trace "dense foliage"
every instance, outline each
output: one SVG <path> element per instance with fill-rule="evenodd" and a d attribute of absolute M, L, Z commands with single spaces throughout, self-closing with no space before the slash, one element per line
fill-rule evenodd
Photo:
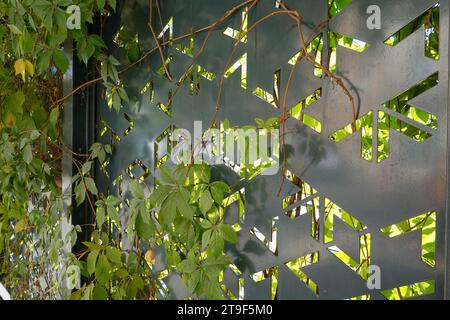
<path fill-rule="evenodd" d="M 155 191 L 138 181 L 130 181 L 131 196 L 124 198 L 99 194 L 91 173 L 96 160 L 102 165 L 113 152 L 112 145 L 93 144 L 90 154 L 79 155 L 84 161 L 73 159 L 77 171 L 72 180 L 74 196 L 78 205 L 86 201 L 90 202 L 95 218 L 91 240 L 85 244 L 87 250 L 76 256 L 70 252 L 82 227 L 70 225 L 70 209 L 63 206 L 73 195 L 62 187 L 62 160 L 65 155 L 76 155 L 63 142 L 61 120 L 65 99 L 62 90 L 62 80 L 69 67 L 69 60 L 63 46 L 68 41 L 73 41 L 79 58 L 83 62 L 93 61 L 97 66 L 111 106 L 118 111 L 129 99 L 119 76 L 118 61 L 106 53 L 107 49 L 100 35 L 88 33 L 88 26 L 94 22 L 94 14 L 106 18 L 115 8 L 116 0 L 1 0 L 0 5 L 0 186 L 0 280 L 16 299 L 56 299 L 60 298 L 87 299 L 150 299 L 156 297 L 157 280 L 151 271 L 154 260 L 153 246 L 165 247 L 167 268 L 178 270 L 193 294 L 198 297 L 222 298 L 218 275 L 229 265 L 229 259 L 223 253 L 224 241 L 236 242 L 236 232 L 223 222 L 222 201 L 230 189 L 225 183 L 210 181 L 210 168 L 204 165 L 180 166 L 176 170 L 165 167 L 161 169 L 159 186 Z M 80 9 L 80 28 L 68 28 L 68 21 L 76 11 L 66 12 L 69 5 L 77 5 Z M 81 289 L 70 293 L 76 287 L 80 273 L 86 280 Z M 130 207 L 126 215 L 122 209 L 125 205 Z"/>

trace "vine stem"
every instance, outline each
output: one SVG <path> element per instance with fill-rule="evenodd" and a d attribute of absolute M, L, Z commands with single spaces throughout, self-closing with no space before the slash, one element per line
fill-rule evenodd
<path fill-rule="evenodd" d="M 190 37 L 194 34 L 208 32 L 209 35 L 221 22 L 216 22 L 208 26 L 203 27 L 193 31 L 194 32 L 186 34 L 158 43 L 162 47 L 172 44 L 174 42 L 180 41 Z M 85 88 L 95 84 L 101 81 L 103 77 L 98 77 L 80 85 L 71 92 L 65 96 L 55 101 L 52 105 L 59 105 L 64 102 L 71 97 L 76 93 Z M 147 51 L 137 60 L 131 63 L 119 72 L 119 76 L 135 66 L 144 61 L 152 54 L 157 50 L 158 50 L 158 46 L 155 47 Z M 245 2 L 230 10 L 231 11 L 223 21 L 248 3 L 261 1 L 259 0 L 247 0 Z M 178 82 L 182 81 L 182 76 L 181 78 Z M 205 42 L 202 53 L 206 44 Z"/>
<path fill-rule="evenodd" d="M 291 69 L 283 100 L 283 111 L 282 132 L 283 154 L 283 171 L 287 171 L 287 163 L 286 136 L 284 133 L 286 129 L 286 121 L 289 117 L 286 110 L 287 98 L 292 77 L 296 67 L 300 60 L 304 57 L 315 66 L 320 68 L 327 76 L 339 85 L 350 101 L 352 112 L 352 130 L 356 132 L 356 109 L 353 96 L 340 78 L 330 71 L 328 68 L 317 62 L 315 58 L 308 53 L 307 46 L 310 40 L 305 41 L 304 32 L 303 32 L 301 15 L 296 11 L 289 11 L 288 16 L 296 22 L 299 35 L 299 41 L 302 48 L 302 52 L 294 65 Z M 283 173 L 282 181 L 278 192 L 278 196 L 281 194 L 286 178 Z M 287 6 L 281 2 L 280 4 L 282 8 L 288 11 Z"/>
<path fill-rule="evenodd" d="M 172 81 L 173 80 L 171 75 L 168 69 L 166 61 L 164 56 L 163 49 L 160 43 L 159 38 L 156 34 L 153 27 L 153 21 L 152 16 L 153 16 L 152 12 L 153 6 L 153 0 L 149 0 L 149 20 L 147 24 L 151 32 L 158 49 L 162 63 L 165 73 L 170 81 Z"/>
<path fill-rule="evenodd" d="M 223 72 L 221 76 L 218 95 L 216 101 L 215 111 L 213 115 L 212 122 L 211 126 L 215 125 L 217 120 L 217 116 L 220 110 L 220 101 L 222 96 L 224 84 L 225 75 L 231 64 L 232 60 L 234 56 L 241 44 L 240 39 L 238 39 L 235 44 L 232 52 L 226 64 Z M 273 12 L 261 18 L 248 28 L 247 33 L 247 39 L 249 33 L 260 24 L 266 20 L 278 14 L 287 13 L 287 11 L 279 11 Z"/>
<path fill-rule="evenodd" d="M 171 105 L 175 96 L 179 90 L 183 82 L 187 77 L 188 74 L 204 51 L 212 33 L 217 27 L 219 25 L 236 12 L 247 5 L 252 3 L 251 7 L 255 6 L 260 0 L 247 0 L 242 3 L 236 6 L 229 10 L 221 17 L 208 27 L 208 31 L 202 44 L 198 51 L 196 53 L 183 74 L 180 78 L 177 83 L 177 87 L 172 94 L 169 99 L 168 105 Z"/>

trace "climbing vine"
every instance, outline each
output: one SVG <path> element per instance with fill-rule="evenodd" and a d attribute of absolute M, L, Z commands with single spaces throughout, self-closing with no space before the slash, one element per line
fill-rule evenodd
<path fill-rule="evenodd" d="M 232 8 L 212 24 L 193 32 L 206 34 L 200 49 L 192 53 L 192 62 L 180 79 L 173 79 L 168 69 L 165 48 L 181 40 L 191 37 L 192 33 L 166 40 L 158 37 L 159 30 L 154 30 L 150 13 L 149 30 L 157 45 L 145 53 L 135 38 L 119 31 L 117 42 L 121 42 L 129 63 L 124 66 L 110 53 L 100 34 L 91 33 L 91 25 L 104 22 L 116 9 L 116 0 L 0 0 L 0 282 L 10 289 L 13 297 L 19 299 L 156 299 L 160 279 L 152 271 L 155 261 L 156 247 L 163 247 L 168 272 L 173 269 L 179 273 L 194 298 L 220 299 L 224 297 L 219 278 L 232 261 L 224 252 L 225 243 L 237 243 L 237 229 L 224 222 L 225 199 L 234 191 L 226 183 L 213 180 L 210 166 L 196 164 L 180 165 L 174 168 L 163 166 L 159 169 L 156 186 L 147 186 L 143 181 L 129 180 L 130 195 L 101 194 L 97 188 L 92 171 L 95 165 L 105 166 L 114 151 L 114 145 L 95 143 L 87 154 L 78 154 L 65 145 L 62 133 L 62 117 L 66 101 L 91 85 L 102 83 L 108 106 L 118 112 L 130 102 L 126 86 L 121 80 L 122 75 L 152 55 L 159 55 L 162 68 L 157 71 L 178 85 L 169 100 L 169 106 L 208 44 L 209 36 L 230 17 L 246 8 L 250 13 L 258 4 L 260 0 L 247 0 Z M 295 22 L 298 28 L 301 51 L 292 62 L 291 78 L 298 63 L 303 59 L 314 65 L 317 70 L 339 86 L 348 97 L 353 115 L 351 132 L 357 130 L 355 104 L 351 93 L 340 79 L 312 53 L 310 43 L 312 39 L 303 33 L 300 13 L 290 9 L 279 0 L 278 8 L 236 36 L 235 53 L 241 42 L 257 25 L 278 14 L 284 14 Z M 78 60 L 96 66 L 97 76 L 64 95 L 62 82 L 71 65 L 64 45 L 69 41 L 73 42 Z M 73 196 L 77 205 L 87 202 L 94 218 L 91 225 L 93 232 L 83 251 L 75 254 L 71 251 L 83 226 L 71 226 L 70 209 L 65 205 Z M 279 119 L 255 119 L 259 128 L 281 127 L 284 147 L 285 121 L 291 116 L 286 109 L 290 80 L 287 87 L 273 99 L 283 113 Z M 62 159 L 69 155 L 76 169 L 71 188 L 65 189 L 62 182 Z M 217 116 L 223 83 L 231 58 L 219 80 L 220 88 L 211 127 L 218 127 Z M 80 28 L 68 28 L 67 20 L 79 12 Z M 340 11 L 339 1 L 332 0 L 330 16 Z M 150 8 L 159 8 L 158 1 L 149 1 Z M 261 168 L 247 168 L 253 177 Z M 76 5 L 79 11 L 67 12 L 67 7 Z M 325 25 L 326 21 L 315 27 L 316 32 Z M 286 161 L 286 150 L 282 150 L 284 166 Z M 78 281 L 80 274 L 84 280 L 80 288 Z M 342 8 L 350 1 L 342 1 Z"/>
<path fill-rule="evenodd" d="M 218 276 L 231 261 L 223 254 L 224 242 L 236 242 L 236 233 L 232 227 L 223 223 L 222 201 L 231 190 L 224 182 L 211 181 L 210 168 L 204 165 L 180 166 L 176 169 L 162 168 L 159 186 L 154 191 L 135 181 L 130 181 L 131 198 L 127 199 L 99 193 L 91 172 L 96 161 L 102 166 L 113 152 L 112 146 L 95 143 L 88 154 L 77 154 L 65 145 L 62 133 L 62 117 L 65 101 L 82 87 L 64 97 L 62 81 L 69 68 L 68 54 L 64 50 L 65 43 L 73 40 L 78 59 L 86 64 L 91 61 L 98 66 L 100 78 L 83 85 L 83 87 L 102 81 L 110 107 L 118 111 L 129 99 L 119 76 L 132 64 L 119 71 L 117 59 L 107 53 L 106 46 L 100 34 L 92 34 L 89 30 L 96 16 L 104 18 L 115 11 L 116 1 L 10 0 L 0 2 L 0 111 L 1 117 L 0 168 L 0 281 L 8 288 L 15 299 L 55 299 L 60 298 L 87 299 L 156 299 L 157 280 L 151 273 L 154 257 L 153 246 L 165 244 L 167 266 L 178 270 L 194 295 L 210 298 L 222 298 Z M 75 205 L 88 202 L 95 218 L 91 240 L 84 243 L 86 249 L 76 255 L 71 252 L 82 226 L 70 226 L 70 209 L 64 205 L 73 195 L 62 187 L 62 159 L 66 155 L 71 156 L 76 173 L 72 180 Z M 80 28 L 68 28 L 68 18 L 79 13 Z M 130 205 L 130 215 L 125 220 L 119 213 L 122 207 Z M 81 289 L 75 291 L 80 273 L 85 280 Z M 80 12 L 66 12 L 67 7 L 76 5 Z"/>

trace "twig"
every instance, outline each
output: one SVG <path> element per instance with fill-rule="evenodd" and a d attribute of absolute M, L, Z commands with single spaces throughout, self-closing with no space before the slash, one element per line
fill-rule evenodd
<path fill-rule="evenodd" d="M 149 19 L 148 26 L 156 43 L 162 62 L 165 73 L 170 82 L 171 81 L 174 80 L 173 79 L 168 69 L 166 61 L 164 56 L 163 49 L 156 34 L 152 25 L 152 18 L 153 0 L 149 0 Z"/>

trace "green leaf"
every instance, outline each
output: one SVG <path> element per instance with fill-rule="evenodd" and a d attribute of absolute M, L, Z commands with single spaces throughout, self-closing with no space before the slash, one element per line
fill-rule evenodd
<path fill-rule="evenodd" d="M 117 271 L 116 272 L 116 276 L 122 279 L 128 277 L 129 277 L 129 273 L 126 269 L 122 268 Z"/>
<path fill-rule="evenodd" d="M 102 207 L 98 207 L 96 211 L 96 219 L 97 225 L 99 229 L 101 228 L 105 221 L 105 209 Z"/>
<path fill-rule="evenodd" d="M 90 275 L 94 273 L 96 268 L 97 260 L 99 253 L 98 249 L 90 252 L 87 258 L 87 270 L 89 274 Z"/>
<path fill-rule="evenodd" d="M 217 282 L 213 282 L 211 280 L 209 284 L 205 286 L 205 294 L 208 300 L 223 300 L 224 298 L 223 292 L 218 284 L 218 280 Z"/>
<path fill-rule="evenodd" d="M 108 300 L 108 294 L 104 286 L 97 284 L 94 289 L 93 292 L 93 300 L 101 301 L 104 300 Z"/>
<path fill-rule="evenodd" d="M 166 246 L 166 265 L 170 267 L 178 265 L 181 261 L 181 259 L 179 255 L 175 249 L 168 246 Z"/>
<path fill-rule="evenodd" d="M 168 196 L 168 197 L 163 203 L 161 209 L 159 213 L 159 217 L 162 223 L 168 226 L 171 225 L 175 218 L 177 205 L 176 195 L 172 194 Z"/>
<path fill-rule="evenodd" d="M 105 146 L 104 144 L 104 149 L 108 154 L 112 154 L 112 149 L 111 145 L 107 144 Z"/>
<path fill-rule="evenodd" d="M 113 8 L 115 11 L 116 7 L 116 0 L 108 0 L 108 3 L 112 9 Z"/>
<path fill-rule="evenodd" d="M 195 270 L 191 275 L 188 285 L 188 287 L 191 292 L 195 292 L 201 279 L 201 270 Z"/>
<path fill-rule="evenodd" d="M 131 61 L 129 62 L 134 62 L 138 60 L 140 58 L 141 54 L 139 43 L 132 41 L 134 42 L 129 43 L 126 47 L 128 59 Z"/>
<path fill-rule="evenodd" d="M 70 290 L 76 289 L 75 288 L 79 282 L 79 277 L 80 273 L 79 270 L 80 270 L 78 266 L 74 265 L 72 265 L 68 267 L 66 272 L 67 280 L 67 288 Z"/>
<path fill-rule="evenodd" d="M 111 54 L 108 58 L 110 63 L 114 66 L 118 66 L 122 64 L 113 56 Z"/>
<path fill-rule="evenodd" d="M 34 20 L 30 14 L 26 15 L 28 16 L 28 20 L 30 25 L 34 31 L 38 31 L 37 30 Z"/>
<path fill-rule="evenodd" d="M 66 56 L 63 51 L 59 50 L 54 50 L 52 56 L 55 64 L 61 72 L 61 73 L 65 74 L 67 71 L 69 67 L 69 62 Z"/>
<path fill-rule="evenodd" d="M 16 26 L 11 24 L 8 24 L 8 26 L 12 33 L 18 35 L 22 35 L 22 31 Z"/>
<path fill-rule="evenodd" d="M 105 248 L 105 247 L 99 244 L 90 242 L 83 242 L 83 243 L 88 249 L 92 251 L 95 250 L 101 250 Z"/>
<path fill-rule="evenodd" d="M 84 178 L 85 183 L 88 190 L 88 191 L 94 195 L 96 195 L 98 194 L 98 190 L 96 186 L 95 182 L 92 178 L 88 177 L 86 178 Z"/>
<path fill-rule="evenodd" d="M 96 3 L 97 3 L 97 7 L 99 10 L 103 10 L 106 2 L 105 0 L 97 0 Z"/>
<path fill-rule="evenodd" d="M 217 182 L 213 182 L 211 185 L 211 192 L 214 199 L 217 203 L 221 205 L 223 201 L 224 197 L 224 193 L 230 193 L 231 191 L 229 187 L 226 183 L 219 181 Z"/>
<path fill-rule="evenodd" d="M 50 60 L 52 56 L 52 52 L 50 51 L 44 51 L 38 55 L 37 61 L 37 65 L 38 71 L 42 73 L 43 72 L 46 70 L 47 70 L 49 63 L 50 65 Z"/>
<path fill-rule="evenodd" d="M 201 224 L 200 224 L 202 228 L 208 230 L 206 229 L 211 229 L 213 225 L 212 224 L 209 220 L 205 219 L 203 220 L 202 220 Z"/>
<path fill-rule="evenodd" d="M 196 176 L 197 175 L 199 177 L 200 181 L 205 183 L 209 183 L 211 178 L 211 170 L 209 166 L 205 164 L 201 164 L 203 165 L 198 165 L 194 166 L 194 171 Z"/>
<path fill-rule="evenodd" d="M 136 218 L 135 226 L 137 235 L 141 238 L 147 240 L 147 241 L 151 240 L 155 231 L 155 229 L 154 225 L 150 223 L 146 223 L 141 215 L 142 213 L 143 212 L 139 212 Z"/>
<path fill-rule="evenodd" d="M 59 113 L 59 108 L 53 108 L 50 113 L 49 120 L 51 126 L 56 127 L 57 124 L 59 119 L 60 111 Z"/>
<path fill-rule="evenodd" d="M 212 232 L 212 230 L 210 229 L 204 232 L 202 236 L 202 248 L 205 249 L 207 248 L 210 243 Z"/>
<path fill-rule="evenodd" d="M 263 119 L 259 118 L 255 118 L 255 122 L 257 123 L 259 128 L 263 128 L 265 125 L 265 123 Z"/>
<path fill-rule="evenodd" d="M 107 248 L 106 249 L 106 254 L 108 258 L 111 262 L 115 264 L 120 265 L 122 264 L 122 253 L 119 248 L 109 247 Z"/>
<path fill-rule="evenodd" d="M 210 242 L 208 249 L 208 253 L 212 256 L 210 257 L 215 257 L 219 256 L 223 254 L 224 246 L 224 241 L 223 236 L 220 231 L 216 230 L 212 233 L 211 237 Z"/>
<path fill-rule="evenodd" d="M 82 204 L 85 200 L 86 195 L 83 183 L 79 182 L 75 187 L 75 196 L 77 204 L 78 205 Z"/>
<path fill-rule="evenodd" d="M 186 218 L 190 220 L 193 220 L 195 211 L 194 210 L 189 204 L 189 200 L 190 196 L 189 192 L 185 189 L 181 188 L 176 198 L 177 202 L 177 208 L 179 213 Z"/>
<path fill-rule="evenodd" d="M 120 219 L 118 214 L 118 210 L 116 206 L 108 205 L 107 206 L 107 213 L 110 219 L 116 222 L 116 223 L 120 222 Z"/>
<path fill-rule="evenodd" d="M 13 94 L 6 97 L 5 102 L 6 109 L 15 115 L 22 115 L 23 113 L 23 106 L 25 102 L 25 96 L 23 92 L 22 91 L 18 91 Z"/>
<path fill-rule="evenodd" d="M 168 184 L 176 184 L 176 182 L 173 176 L 173 174 L 169 166 L 165 165 L 159 169 L 159 175 L 161 180 L 162 180 L 161 182 Z"/>
<path fill-rule="evenodd" d="M 198 267 L 196 263 L 193 260 L 189 259 L 185 259 L 187 260 L 183 260 L 178 266 L 179 269 L 184 273 L 191 273 L 195 271 Z"/>
<path fill-rule="evenodd" d="M 106 201 L 105 202 L 108 207 L 112 207 L 117 206 L 121 203 L 121 201 L 120 199 L 115 197 L 111 195 L 109 195 L 106 199 Z"/>
<path fill-rule="evenodd" d="M 144 287 L 144 283 L 142 279 L 138 276 L 133 276 L 131 281 L 129 283 L 127 289 L 127 294 L 128 298 L 133 299 L 135 298 L 139 290 L 142 290 Z"/>
<path fill-rule="evenodd" d="M 91 170 L 92 166 L 92 162 L 91 161 L 87 161 L 89 162 L 84 163 L 82 167 L 82 174 L 84 175 L 88 174 Z"/>
<path fill-rule="evenodd" d="M 33 141 L 37 139 L 41 136 L 41 133 L 37 130 L 32 130 L 30 134 L 31 141 L 32 139 Z"/>
<path fill-rule="evenodd" d="M 225 224 L 223 224 L 219 226 L 219 229 L 224 239 L 229 242 L 234 244 L 237 243 L 237 235 L 236 231 L 232 228 L 232 226 Z"/>
<path fill-rule="evenodd" d="M 106 46 L 103 40 L 99 35 L 93 34 L 89 36 L 89 41 L 95 46 L 101 48 L 106 48 Z"/>
<path fill-rule="evenodd" d="M 195 184 L 190 191 L 191 199 L 193 201 L 198 202 L 202 193 L 206 190 L 207 186 L 206 184 Z"/>
<path fill-rule="evenodd" d="M 120 96 L 118 93 L 119 92 L 114 92 L 113 95 L 113 107 L 115 111 L 119 112 L 122 106 L 122 104 Z"/>
<path fill-rule="evenodd" d="M 24 161 L 28 164 L 32 163 L 33 157 L 31 146 L 32 145 L 28 144 L 24 147 L 22 154 Z"/>
<path fill-rule="evenodd" d="M 17 233 L 21 232 L 25 230 L 27 226 L 27 222 L 26 219 L 22 219 L 20 220 L 15 224 L 14 228 L 14 232 Z"/>
<path fill-rule="evenodd" d="M 111 276 L 112 267 L 107 258 L 105 255 L 100 255 L 95 269 L 95 277 L 100 284 L 106 284 L 109 280 Z"/>
<path fill-rule="evenodd" d="M 140 183 L 135 180 L 130 180 L 130 190 L 133 197 L 138 199 L 140 200 L 144 200 L 145 198 L 145 196 L 143 188 L 142 188 Z"/>
<path fill-rule="evenodd" d="M 98 161 L 102 164 L 104 163 L 106 156 L 105 147 L 100 143 L 94 143 L 91 147 L 90 149 L 92 158 L 94 159 L 98 159 Z"/>
<path fill-rule="evenodd" d="M 209 191 L 207 190 L 206 190 L 201 194 L 199 202 L 200 209 L 203 214 L 205 214 L 211 209 L 214 202 Z"/>
<path fill-rule="evenodd" d="M 170 193 L 173 187 L 161 185 L 153 191 L 149 197 L 150 205 L 156 207 L 160 207 L 161 205 L 168 196 Z"/>
<path fill-rule="evenodd" d="M 190 247 L 194 246 L 197 243 L 198 239 L 198 235 L 193 224 L 190 224 L 188 227 L 186 236 L 185 241 L 187 242 L 187 246 Z"/>
<path fill-rule="evenodd" d="M 215 268 L 218 267 L 221 269 L 228 267 L 231 262 L 229 257 L 225 255 L 219 255 L 221 256 L 213 257 L 208 257 L 205 264 L 203 265 L 206 267 L 211 267 Z"/>
<path fill-rule="evenodd" d="M 130 102 L 128 95 L 124 88 L 120 87 L 117 88 L 118 92 L 121 99 L 122 100 L 128 103 Z"/>
<path fill-rule="evenodd" d="M 30 32 L 25 32 L 25 34 L 23 38 L 23 49 L 25 52 L 26 53 L 32 53 L 33 49 L 36 39 Z"/>

